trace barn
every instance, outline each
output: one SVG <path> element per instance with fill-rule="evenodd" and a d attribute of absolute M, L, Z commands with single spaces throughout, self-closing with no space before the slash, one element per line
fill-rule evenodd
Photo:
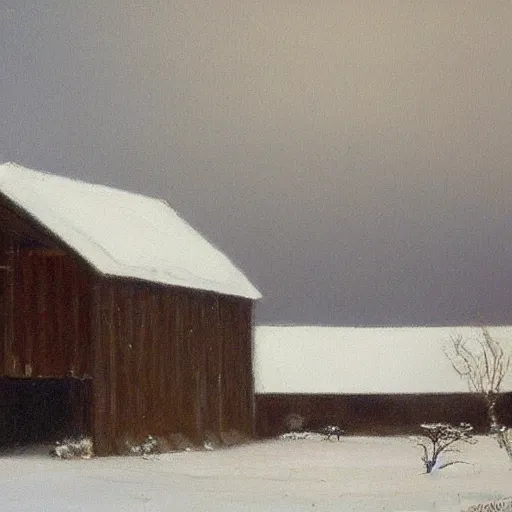
<path fill-rule="evenodd" d="M 282 433 L 290 428 L 290 419 L 304 421 L 304 428 L 315 430 L 331 424 L 341 426 L 348 433 L 364 435 L 394 435 L 416 433 L 421 423 L 430 422 L 471 423 L 479 433 L 485 431 L 488 426 L 485 404 L 481 397 L 470 392 L 466 384 L 454 370 L 444 351 L 452 336 L 460 335 L 469 340 L 480 334 L 480 329 L 468 326 L 456 327 L 386 327 L 258 326 L 255 333 L 254 361 L 256 404 L 256 430 L 259 436 L 266 437 Z M 503 387 L 504 394 L 498 405 L 498 416 L 502 424 L 512 425 L 512 380 L 510 374 Z M 512 342 L 512 326 L 495 326 L 489 328 L 491 335 L 505 346 Z"/>
<path fill-rule="evenodd" d="M 207 438 L 228 444 L 253 435 L 252 315 L 254 303 L 261 294 L 226 256 L 216 249 L 161 200 L 27 169 L 12 163 L 0 165 L 0 445 L 52 441 L 68 435 L 91 435 L 97 455 L 122 454 L 151 435 L 169 449 L 189 444 L 201 445 Z"/>

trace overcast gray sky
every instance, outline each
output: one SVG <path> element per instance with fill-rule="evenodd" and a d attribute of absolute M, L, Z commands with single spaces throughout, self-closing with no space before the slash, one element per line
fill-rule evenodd
<path fill-rule="evenodd" d="M 171 206 L 237 263 L 265 296 L 256 309 L 258 323 L 306 323 L 344 325 L 450 325 L 482 320 L 489 323 L 512 323 L 512 3 L 508 1 L 454 1 L 233 0 L 113 1 L 97 0 L 5 0 L 0 3 L 0 160 L 165 198 Z"/>

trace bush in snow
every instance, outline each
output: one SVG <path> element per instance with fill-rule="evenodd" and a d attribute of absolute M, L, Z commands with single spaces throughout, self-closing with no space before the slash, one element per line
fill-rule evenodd
<path fill-rule="evenodd" d="M 91 438 L 78 438 L 76 439 L 66 439 L 61 442 L 57 442 L 54 448 L 50 451 L 50 455 L 64 459 L 70 459 L 77 458 L 88 459 L 93 456 L 93 446 Z"/>
<path fill-rule="evenodd" d="M 130 453 L 134 455 L 138 455 L 145 456 L 161 453 L 160 445 L 157 439 L 150 435 L 149 434 L 145 441 L 138 445 L 134 445 L 129 447 L 130 449 Z"/>
<path fill-rule="evenodd" d="M 302 415 L 297 413 L 290 413 L 285 419 L 285 425 L 288 431 L 293 432 L 303 432 L 306 421 L 306 418 Z"/>
<path fill-rule="evenodd" d="M 345 434 L 345 433 L 339 426 L 335 425 L 329 425 L 320 430 L 320 434 L 321 433 L 326 436 L 327 440 L 330 440 L 331 436 L 336 436 L 338 441 L 339 441 L 341 436 Z"/>
<path fill-rule="evenodd" d="M 466 462 L 462 461 L 452 461 L 444 463 L 440 462 L 440 457 L 441 453 L 458 452 L 454 447 L 455 444 L 461 442 L 472 444 L 477 442 L 472 436 L 473 427 L 467 423 L 462 423 L 458 426 L 454 426 L 444 423 L 436 423 L 434 424 L 422 424 L 421 426 L 424 432 L 421 436 L 413 438 L 423 450 L 422 460 L 424 464 L 427 474 L 431 473 L 434 469 L 442 469 L 450 465 Z"/>

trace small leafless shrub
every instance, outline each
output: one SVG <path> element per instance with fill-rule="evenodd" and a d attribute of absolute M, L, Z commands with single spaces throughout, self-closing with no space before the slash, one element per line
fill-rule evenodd
<path fill-rule="evenodd" d="M 158 454 L 162 453 L 158 440 L 149 434 L 145 441 L 138 445 L 133 445 L 129 447 L 131 454 L 136 455 L 146 456 Z"/>
<path fill-rule="evenodd" d="M 192 451 L 195 447 L 194 443 L 184 435 L 180 433 L 174 433 L 168 436 L 169 442 L 168 440 L 168 445 L 170 449 L 164 451 Z"/>
<path fill-rule="evenodd" d="M 66 439 L 61 442 L 57 442 L 54 448 L 50 451 L 50 455 L 56 457 L 64 459 L 75 459 L 73 458 L 90 459 L 93 455 L 93 444 L 91 438 L 78 438 L 76 439 Z"/>
<path fill-rule="evenodd" d="M 297 413 L 290 413 L 285 419 L 285 425 L 288 431 L 293 432 L 299 432 L 303 431 L 306 422 L 306 418 L 302 415 Z"/>
<path fill-rule="evenodd" d="M 220 437 L 221 444 L 228 446 L 240 445 L 248 441 L 249 437 L 244 433 L 236 429 L 231 429 L 228 431 L 221 432 Z"/>
<path fill-rule="evenodd" d="M 204 435 L 203 448 L 210 451 L 219 448 L 221 445 L 221 441 L 219 437 L 214 433 L 210 431 L 206 431 Z"/>
<path fill-rule="evenodd" d="M 324 436 L 325 434 L 327 440 L 331 440 L 331 437 L 336 436 L 336 437 L 339 442 L 341 435 L 342 437 L 345 433 L 339 426 L 335 425 L 329 425 L 320 430 L 320 431 Z"/>
<path fill-rule="evenodd" d="M 457 452 L 460 451 L 453 446 L 457 443 L 462 442 L 475 445 L 476 441 L 472 436 L 473 427 L 470 424 L 462 423 L 458 426 L 454 426 L 444 423 L 436 423 L 434 424 L 422 424 L 423 435 L 412 438 L 423 451 L 422 459 L 427 474 L 431 473 L 434 469 L 442 469 L 450 465 L 467 462 L 457 460 L 443 463 L 440 460 L 441 453 Z"/>

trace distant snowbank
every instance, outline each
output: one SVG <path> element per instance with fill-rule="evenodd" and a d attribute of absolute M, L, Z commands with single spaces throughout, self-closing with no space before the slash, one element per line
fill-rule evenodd
<path fill-rule="evenodd" d="M 372 328 L 300 326 L 257 326 L 255 332 L 254 371 L 256 393 L 344 393 L 348 394 L 397 393 L 449 393 L 468 392 L 467 384 L 455 372 L 442 349 L 454 334 L 460 334 L 465 337 L 473 337 L 480 334 L 480 329 L 473 327 L 410 327 Z M 512 326 L 489 327 L 491 335 L 505 345 L 512 343 Z M 504 390 L 512 390 L 512 379 L 508 378 L 504 384 Z"/>

